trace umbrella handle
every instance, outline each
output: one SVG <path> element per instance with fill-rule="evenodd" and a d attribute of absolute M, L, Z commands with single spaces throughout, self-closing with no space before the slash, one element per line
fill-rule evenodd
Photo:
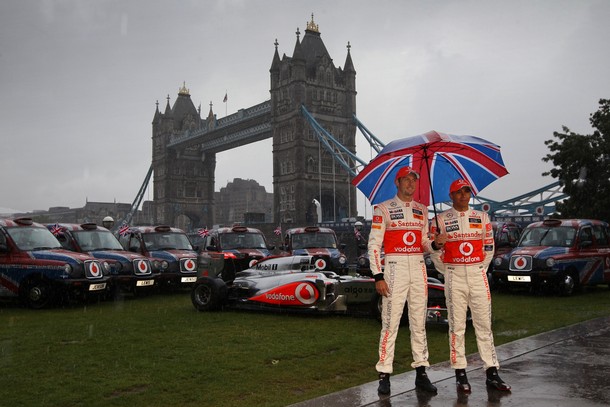
<path fill-rule="evenodd" d="M 432 201 L 434 215 L 436 226 L 437 231 L 440 231 L 435 203 L 434 190 L 432 186 L 432 182 L 430 173 L 430 169 L 428 159 L 429 158 L 427 145 L 426 144 L 423 148 L 424 152 L 423 156 L 426 167 L 430 189 L 430 190 Z"/>

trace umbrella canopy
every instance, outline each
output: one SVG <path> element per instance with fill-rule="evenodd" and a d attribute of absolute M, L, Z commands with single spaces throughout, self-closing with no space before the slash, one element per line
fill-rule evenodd
<path fill-rule="evenodd" d="M 427 206 L 449 199 L 449 186 L 455 180 L 461 178 L 466 180 L 471 184 L 473 193 L 477 194 L 489 184 L 508 173 L 502 159 L 499 146 L 479 137 L 464 135 L 452 135 L 433 131 L 420 135 L 392 141 L 353 179 L 352 183 L 365 194 L 372 204 L 380 203 L 395 196 L 396 188 L 394 181 L 398 169 L 404 166 L 409 166 L 419 173 L 420 177 L 417 190 L 414 196 L 415 200 Z"/>

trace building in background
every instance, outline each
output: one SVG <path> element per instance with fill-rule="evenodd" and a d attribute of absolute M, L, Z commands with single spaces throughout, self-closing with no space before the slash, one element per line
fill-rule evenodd
<path fill-rule="evenodd" d="M 221 225 L 231 225 L 235 223 L 247 224 L 256 223 L 269 223 L 273 222 L 273 193 L 268 193 L 264 186 L 259 185 L 257 181 L 250 179 L 246 180 L 239 178 L 235 178 L 232 182 L 228 182 L 226 187 L 222 187 L 219 192 L 215 192 L 214 197 L 214 215 L 215 223 Z"/>

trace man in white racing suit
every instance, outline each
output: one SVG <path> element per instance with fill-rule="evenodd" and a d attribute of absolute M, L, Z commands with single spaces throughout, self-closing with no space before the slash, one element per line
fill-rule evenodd
<path fill-rule="evenodd" d="M 491 318 L 492 307 L 490 291 L 487 276 L 487 269 L 493 257 L 494 250 L 493 229 L 487 213 L 471 209 L 468 205 L 472 195 L 472 189 L 469 183 L 461 178 L 451 183 L 449 194 L 453 204 L 452 208 L 438 215 L 437 222 L 433 224 L 432 231 L 447 237 L 442 252 L 435 253 L 431 256 L 438 270 L 444 273 L 445 281 L 445 293 L 448 311 L 449 327 L 450 364 L 455 369 L 457 390 L 469 394 L 471 390 L 465 371 L 467 365 L 464 340 L 466 329 L 467 311 L 470 307 L 479 353 L 485 367 L 487 376 L 486 385 L 504 391 L 509 391 L 511 387 L 498 376 L 499 365 L 494 345 Z"/>
<path fill-rule="evenodd" d="M 427 275 L 423 252 L 433 250 L 433 242 L 428 239 L 428 211 L 425 206 L 413 200 L 419 175 L 409 167 L 401 167 L 394 178 L 398 194 L 393 198 L 375 206 L 368 244 L 368 250 L 371 270 L 374 278 L 377 292 L 383 296 L 382 305 L 382 325 L 379 346 L 379 360 L 375 367 L 379 375 L 379 394 L 390 394 L 390 375 L 393 371 L 393 363 L 396 338 L 405 303 L 407 301 L 411 344 L 413 361 L 411 365 L 417 372 L 415 384 L 417 388 L 434 394 L 438 391 L 430 381 L 424 369 L 429 365 L 426 332 L 425 327 L 427 311 Z M 385 270 L 381 265 L 381 251 L 383 245 L 385 252 Z"/>

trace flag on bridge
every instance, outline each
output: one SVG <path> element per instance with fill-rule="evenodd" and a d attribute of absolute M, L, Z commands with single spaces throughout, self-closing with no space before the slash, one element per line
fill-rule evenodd
<path fill-rule="evenodd" d="M 228 100 L 228 96 L 226 92 L 223 100 L 223 103 L 226 103 Z"/>
<path fill-rule="evenodd" d="M 209 230 L 207 228 L 203 228 L 198 230 L 198 233 L 200 237 L 205 237 L 209 235 Z"/>

